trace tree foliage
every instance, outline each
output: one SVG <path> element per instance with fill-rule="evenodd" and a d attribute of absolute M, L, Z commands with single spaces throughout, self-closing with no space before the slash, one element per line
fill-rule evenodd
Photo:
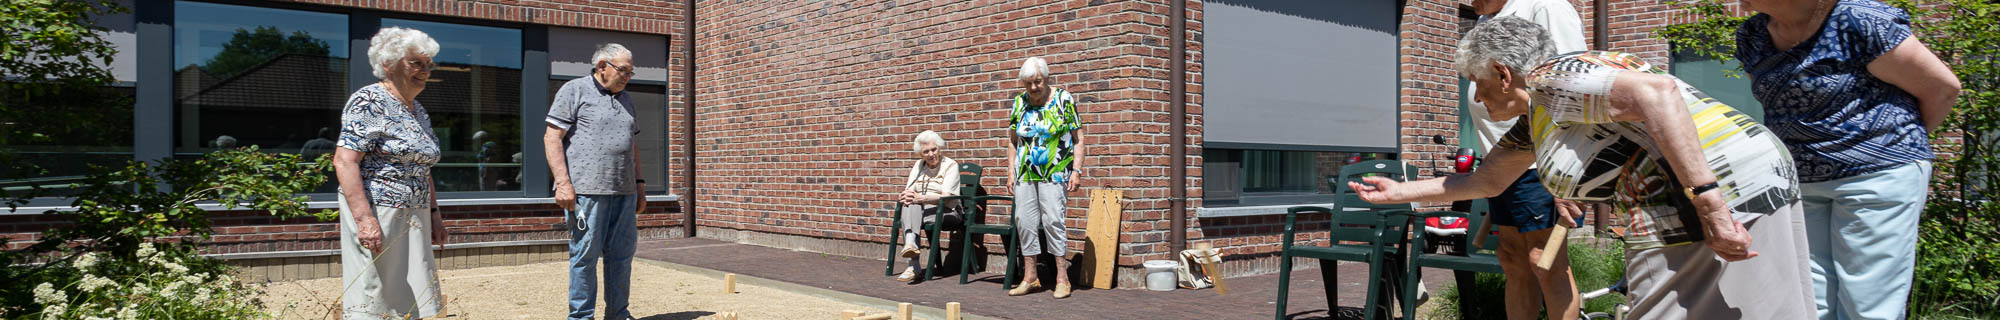
<path fill-rule="evenodd" d="M 2000 2 L 1985 0 L 1942 0 L 1928 1 L 1890 0 L 1884 2 L 1910 12 L 1916 36 L 1951 67 L 1965 88 L 1944 128 L 1933 134 L 1936 151 L 1950 156 L 1937 158 L 1930 189 L 1930 196 L 1921 222 L 1917 269 L 1910 307 L 1915 315 L 2000 315 L 2000 249 L 2000 206 L 1993 201 L 2000 191 L 2000 136 L 2000 59 L 2000 11 Z M 1734 31 L 1743 20 L 1717 0 L 1676 1 L 1690 23 L 1659 28 L 1659 35 L 1673 43 L 1677 49 L 1712 58 L 1734 59 Z"/>

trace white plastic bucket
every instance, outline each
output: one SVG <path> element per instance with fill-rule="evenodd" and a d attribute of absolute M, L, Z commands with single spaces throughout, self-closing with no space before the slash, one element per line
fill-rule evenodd
<path fill-rule="evenodd" d="M 1177 278 L 1176 269 L 1179 265 L 1178 262 L 1170 260 L 1152 260 L 1142 263 L 1146 270 L 1147 288 L 1153 291 L 1172 291 L 1176 289 L 1177 285 Z"/>

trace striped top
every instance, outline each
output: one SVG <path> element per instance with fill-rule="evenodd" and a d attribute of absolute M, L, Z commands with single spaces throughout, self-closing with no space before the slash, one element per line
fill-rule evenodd
<path fill-rule="evenodd" d="M 1628 215 L 1627 249 L 1646 249 L 1701 241 L 1699 213 L 1683 192 L 1673 169 L 1646 130 L 1644 122 L 1612 122 L 1609 112 L 1611 84 L 1620 72 L 1665 73 L 1634 55 L 1615 52 L 1589 51 L 1561 55 L 1538 66 L 1527 77 L 1534 109 L 1520 120 L 1529 125 L 1515 125 L 1495 147 L 1534 152 L 1544 186 L 1557 198 L 1579 201 L 1607 202 Z M 1706 161 L 1718 178 L 1719 189 L 1739 222 L 1748 223 L 1799 200 L 1793 164 L 1778 138 L 1761 125 L 1735 109 L 1721 103 L 1684 82 L 1679 82 L 1680 93 L 1695 124 Z"/>

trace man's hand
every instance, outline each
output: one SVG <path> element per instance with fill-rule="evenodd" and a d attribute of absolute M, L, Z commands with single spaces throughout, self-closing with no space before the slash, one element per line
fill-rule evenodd
<path fill-rule="evenodd" d="M 566 182 L 558 182 L 555 186 L 554 200 L 558 206 L 566 210 L 575 211 L 575 206 L 576 196 L 572 185 Z"/>
<path fill-rule="evenodd" d="M 1073 192 L 1077 190 L 1079 185 L 1079 179 L 1072 174 L 1068 180 L 1065 188 L 1066 192 Z"/>
<path fill-rule="evenodd" d="M 636 207 L 635 214 L 644 213 L 647 206 L 647 202 L 645 191 L 645 183 L 641 182 L 636 185 L 639 191 L 636 197 Z"/>
<path fill-rule="evenodd" d="M 382 240 L 383 236 L 379 221 L 371 216 L 358 215 L 354 219 L 357 227 L 356 234 L 357 240 L 361 246 L 368 250 L 373 254 L 380 254 L 383 250 Z"/>
<path fill-rule="evenodd" d="M 1573 228 L 1579 227 L 1576 220 L 1584 215 L 1580 205 L 1572 201 L 1558 198 L 1554 200 L 1554 205 L 1558 215 L 1558 219 L 1557 223 L 1563 226 Z"/>

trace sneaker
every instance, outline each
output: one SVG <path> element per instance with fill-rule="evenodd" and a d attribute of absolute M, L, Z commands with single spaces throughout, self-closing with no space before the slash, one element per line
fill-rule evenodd
<path fill-rule="evenodd" d="M 1067 283 L 1058 283 L 1055 288 L 1053 295 L 1055 299 L 1063 299 L 1069 297 L 1071 294 L 1071 284 Z"/>
<path fill-rule="evenodd" d="M 904 258 L 914 258 L 920 256 L 921 252 L 917 247 L 913 246 L 905 245 L 900 252 L 900 256 Z"/>

